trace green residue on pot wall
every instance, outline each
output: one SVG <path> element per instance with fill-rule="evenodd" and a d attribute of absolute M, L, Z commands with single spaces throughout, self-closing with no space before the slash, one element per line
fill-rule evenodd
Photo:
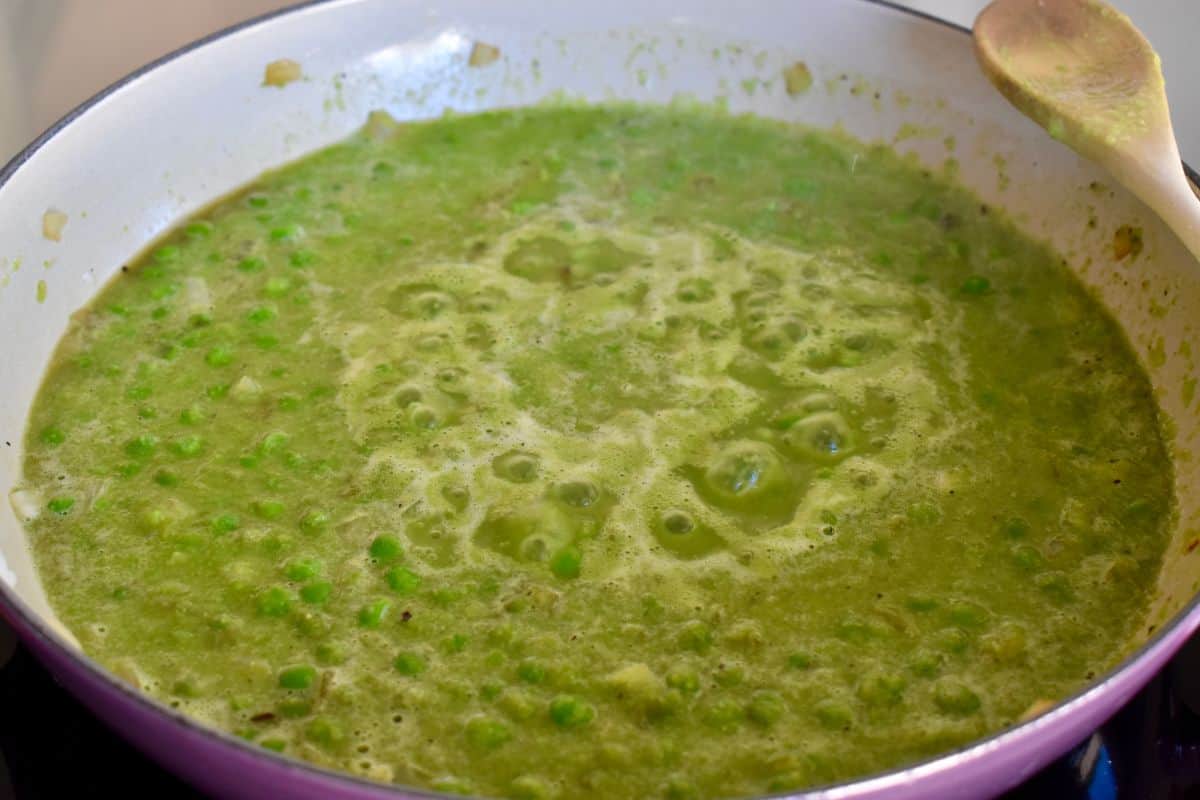
<path fill-rule="evenodd" d="M 1147 356 L 1148 362 L 1151 367 L 1156 369 L 1162 366 L 1165 362 L 1165 347 L 1163 337 L 1158 337 L 1151 345 L 1148 351 Z"/>
<path fill-rule="evenodd" d="M 992 160 L 997 172 L 997 187 L 999 191 L 1004 191 L 1008 188 L 1010 181 L 1007 171 L 1007 160 L 1003 156 L 996 154 Z"/>
<path fill-rule="evenodd" d="M 793 97 L 804 94 L 811 88 L 813 81 L 811 71 L 803 61 L 797 61 L 785 69 L 783 73 L 787 94 Z"/>
<path fill-rule="evenodd" d="M 1139 227 L 1126 224 L 1116 228 L 1113 239 L 1113 250 L 1115 259 L 1120 260 L 1128 256 L 1135 259 L 1143 250 L 1143 230 Z"/>

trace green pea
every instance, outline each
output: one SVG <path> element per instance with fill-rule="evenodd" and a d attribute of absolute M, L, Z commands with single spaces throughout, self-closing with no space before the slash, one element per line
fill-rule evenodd
<path fill-rule="evenodd" d="M 388 585 L 393 591 L 403 595 L 412 594 L 422 583 L 421 577 L 404 566 L 398 566 L 390 569 L 385 575 L 385 579 Z"/>
<path fill-rule="evenodd" d="M 427 667 L 427 663 L 419 654 L 411 652 L 405 652 L 398 655 L 393 663 L 394 668 L 401 674 L 407 676 L 415 676 L 425 671 Z"/>
<path fill-rule="evenodd" d="M 151 434 L 144 434 L 129 440 L 125 445 L 124 450 L 126 454 L 133 458 L 141 459 L 152 455 L 156 448 L 158 443 L 157 437 Z"/>
<path fill-rule="evenodd" d="M 331 623 L 324 615 L 305 609 L 300 609 L 292 616 L 291 621 L 298 632 L 310 639 L 319 640 L 331 633 Z"/>
<path fill-rule="evenodd" d="M 668 782 L 664 791 L 664 797 L 668 800 L 696 800 L 700 797 L 700 793 L 693 782 L 684 778 L 678 777 L 672 777 Z"/>
<path fill-rule="evenodd" d="M 1035 585 L 1054 602 L 1059 605 L 1070 603 L 1075 597 L 1074 590 L 1068 578 L 1063 572 L 1055 570 L 1037 575 L 1034 579 Z"/>
<path fill-rule="evenodd" d="M 1027 645 L 1025 630 L 1019 625 L 1012 623 L 1004 623 L 995 631 L 982 639 L 981 644 L 984 651 L 997 660 L 1003 663 L 1010 663 L 1018 661 L 1025 655 Z"/>
<path fill-rule="evenodd" d="M 327 581 L 316 581 L 302 587 L 299 594 L 302 600 L 307 603 L 314 605 L 319 605 L 326 602 L 331 594 L 333 588 L 331 583 Z"/>
<path fill-rule="evenodd" d="M 549 706 L 549 715 L 551 720 L 561 728 L 568 729 L 585 726 L 595 718 L 595 708 L 577 697 L 570 695 L 557 695 L 551 702 Z"/>
<path fill-rule="evenodd" d="M 276 752 L 282 752 L 286 747 L 286 742 L 281 739 L 265 739 L 259 744 L 264 748 Z"/>
<path fill-rule="evenodd" d="M 1008 520 L 1003 527 L 1003 531 L 1008 538 L 1017 539 L 1023 538 L 1028 534 L 1031 529 L 1030 524 L 1022 518 L 1015 517 Z"/>
<path fill-rule="evenodd" d="M 985 626 L 990 613 L 980 605 L 968 602 L 956 602 L 947 607 L 946 611 L 949 621 L 956 626 L 966 629 L 977 629 Z"/>
<path fill-rule="evenodd" d="M 729 687 L 736 686 L 742 683 L 744 678 L 744 671 L 742 667 L 738 665 L 732 665 L 728 666 L 722 665 L 715 674 L 714 678 L 716 683 L 723 687 Z"/>
<path fill-rule="evenodd" d="M 267 306 L 259 306 L 251 310 L 247 315 L 247 319 L 255 323 L 261 324 L 272 320 L 277 317 L 277 313 L 274 308 Z"/>
<path fill-rule="evenodd" d="M 154 261 L 160 264 L 172 263 L 178 260 L 180 253 L 180 248 L 175 245 L 164 245 L 156 250 L 153 255 Z"/>
<path fill-rule="evenodd" d="M 309 558 L 297 560 L 292 562 L 285 567 L 285 574 L 288 579 L 294 581 L 304 581 L 319 575 L 321 568 L 321 564 L 318 560 Z"/>
<path fill-rule="evenodd" d="M 344 649 L 339 644 L 326 642 L 319 645 L 316 649 L 316 656 L 319 662 L 325 665 L 339 665 L 345 663 L 347 656 Z"/>
<path fill-rule="evenodd" d="M 630 194 L 629 199 L 632 205 L 642 208 L 646 208 L 652 206 L 656 201 L 657 195 L 655 191 L 644 187 L 640 187 L 633 190 Z"/>
<path fill-rule="evenodd" d="M 705 724 L 721 732 L 729 732 L 735 729 L 743 718 L 744 712 L 741 706 L 730 698 L 720 698 L 706 709 L 702 718 Z"/>
<path fill-rule="evenodd" d="M 316 258 L 316 254 L 308 250 L 301 250 L 293 252 L 289 256 L 289 263 L 292 267 L 301 268 L 308 266 L 315 262 Z"/>
<path fill-rule="evenodd" d="M 482 715 L 472 717 L 466 724 L 465 729 L 466 738 L 469 745 L 479 750 L 495 750 L 512 739 L 512 733 L 508 726 L 502 722 Z"/>
<path fill-rule="evenodd" d="M 247 257 L 240 260 L 237 265 L 237 269 L 246 273 L 258 272 L 266 268 L 266 263 L 263 259 L 256 257 Z"/>
<path fill-rule="evenodd" d="M 195 221 L 185 226 L 184 232 L 187 237 L 194 239 L 200 239 L 209 237 L 213 231 L 213 225 L 206 221 Z"/>
<path fill-rule="evenodd" d="M 292 690 L 301 690 L 309 688 L 315 679 L 317 674 L 314 667 L 307 665 L 298 665 L 287 668 L 280 672 L 278 682 L 281 688 Z"/>
<path fill-rule="evenodd" d="M 289 441 L 290 437 L 285 433 L 276 431 L 268 434 L 263 438 L 258 448 L 262 453 L 271 453 L 280 449 Z"/>
<path fill-rule="evenodd" d="M 804 670 L 809 668 L 812 664 L 812 658 L 807 652 L 797 651 L 788 656 L 787 662 L 789 667 L 799 670 Z"/>
<path fill-rule="evenodd" d="M 288 615 L 291 607 L 291 601 L 287 591 L 280 587 L 271 587 L 261 594 L 258 601 L 258 612 L 264 616 L 281 617 Z"/>
<path fill-rule="evenodd" d="M 711 628 L 701 621 L 693 620 L 685 625 L 680 632 L 678 639 L 679 645 L 682 649 L 703 653 L 710 649 L 713 641 L 713 634 Z"/>
<path fill-rule="evenodd" d="M 539 684 L 545 681 L 546 675 L 546 670 L 544 666 L 535 662 L 529 661 L 525 661 L 520 664 L 517 669 L 517 675 L 519 679 L 527 683 L 534 684 Z"/>
<path fill-rule="evenodd" d="M 205 357 L 205 361 L 209 366 L 218 367 L 229 365 L 233 359 L 233 354 L 230 349 L 222 346 L 218 346 L 209 350 Z"/>
<path fill-rule="evenodd" d="M 937 608 L 939 604 L 937 600 L 926 595 L 911 595 L 904 602 L 905 607 L 913 611 L 920 613 L 931 611 Z"/>
<path fill-rule="evenodd" d="M 888 706 L 898 704 L 901 700 L 907 683 L 901 676 L 887 673 L 869 673 L 860 682 L 857 689 L 858 697 L 869 705 L 880 706 Z"/>
<path fill-rule="evenodd" d="M 853 718 L 852 712 L 845 704 L 832 700 L 826 700 L 818 703 L 814 708 L 814 713 L 821 725 L 828 729 L 844 729 L 850 726 Z"/>
<path fill-rule="evenodd" d="M 234 531 L 240 527 L 240 520 L 237 515 L 230 513 L 225 513 L 216 517 L 211 521 L 210 526 L 213 532 L 218 534 L 222 534 Z"/>
<path fill-rule="evenodd" d="M 750 720 L 763 727 L 769 727 L 779 720 L 782 716 L 786 709 L 783 699 L 777 693 L 765 691 L 755 693 L 746 709 L 746 715 Z"/>
<path fill-rule="evenodd" d="M 394 561 L 403 556 L 403 547 L 397 538 L 389 535 L 380 535 L 373 540 L 369 548 L 369 553 L 372 559 L 383 563 Z"/>
<path fill-rule="evenodd" d="M 442 792 L 447 794 L 468 796 L 475 794 L 471 783 L 465 780 L 451 776 L 445 776 L 433 780 L 430 785 L 435 791 Z"/>
<path fill-rule="evenodd" d="M 977 296 L 985 294 L 991 289 L 990 282 L 987 278 L 978 275 L 974 275 L 967 278 L 960 287 L 962 293 L 969 295 Z"/>
<path fill-rule="evenodd" d="M 42 443 L 52 447 L 56 447 L 65 441 L 65 435 L 61 429 L 53 426 L 50 426 L 43 429 L 40 434 L 40 439 Z"/>
<path fill-rule="evenodd" d="M 1045 559 L 1037 548 L 1028 544 L 1021 544 L 1013 547 L 1011 551 L 1012 562 L 1021 572 L 1031 573 L 1039 570 L 1045 566 Z"/>
<path fill-rule="evenodd" d="M 920 677 L 927 678 L 935 676 L 940 670 L 942 665 L 942 657 L 939 655 L 926 650 L 919 650 L 914 655 L 910 663 L 910 668 L 914 674 Z"/>
<path fill-rule="evenodd" d="M 573 546 L 569 546 L 555 553 L 550 562 L 551 571 L 558 577 L 564 579 L 572 579 L 579 576 L 581 567 L 582 555 L 579 549 Z"/>
<path fill-rule="evenodd" d="M 269 278 L 263 290 L 265 294 L 272 297 L 278 297 L 287 293 L 292 288 L 292 283 L 289 278 L 282 276 Z"/>
<path fill-rule="evenodd" d="M 65 515 L 70 512 L 75 503 L 74 498 L 68 497 L 57 497 L 50 500 L 47 504 L 48 511 L 60 515 Z"/>
<path fill-rule="evenodd" d="M 329 749 L 338 748 L 344 743 L 346 736 L 342 728 L 336 723 L 325 718 L 318 717 L 310 722 L 305 728 L 305 735 L 308 740 Z"/>
<path fill-rule="evenodd" d="M 329 517 L 325 512 L 313 510 L 306 513 L 300 522 L 300 527 L 303 532 L 311 534 L 319 532 L 327 527 L 329 521 Z"/>
<path fill-rule="evenodd" d="M 178 486 L 180 479 L 177 474 L 163 470 L 159 470 L 154 476 L 154 481 L 159 485 L 168 488 L 172 488 Z"/>
<path fill-rule="evenodd" d="M 203 438 L 197 435 L 189 435 L 176 440 L 172 443 L 171 448 L 177 455 L 184 457 L 191 457 L 199 454 L 203 447 Z"/>
<path fill-rule="evenodd" d="M 301 230 L 300 226 L 293 223 L 271 229 L 269 233 L 270 239 L 274 241 L 281 241 L 295 239 L 301 234 Z"/>
<path fill-rule="evenodd" d="M 935 637 L 935 643 L 938 648 L 944 651 L 956 654 L 962 654 L 970 647 L 970 640 L 965 632 L 957 628 L 947 628 L 938 632 Z"/>
<path fill-rule="evenodd" d="M 463 651 L 470 640 L 465 634 L 454 634 L 443 641 L 443 648 L 450 653 L 459 653 Z"/>
<path fill-rule="evenodd" d="M 1133 521 L 1148 518 L 1152 515 L 1155 510 L 1155 505 L 1143 498 L 1139 498 L 1128 505 L 1122 515 L 1128 520 Z"/>
<path fill-rule="evenodd" d="M 391 607 L 391 602 L 386 599 L 378 599 L 362 607 L 358 614 L 358 623 L 361 627 L 372 628 L 378 627 L 386 616 Z"/>
<path fill-rule="evenodd" d="M 676 689 L 685 694 L 692 694 L 698 691 L 700 687 L 700 681 L 699 676 L 696 671 L 686 667 L 674 667 L 666 674 L 666 682 L 669 687 Z"/>
<path fill-rule="evenodd" d="M 549 783 L 539 777 L 531 775 L 523 775 L 514 779 L 511 783 L 509 793 L 506 795 L 514 800 L 549 800 L 556 796 Z"/>
<path fill-rule="evenodd" d="M 283 513 L 286 507 L 281 501 L 273 500 L 262 500 L 253 502 L 253 509 L 256 515 L 263 519 L 270 520 L 279 518 Z"/>
<path fill-rule="evenodd" d="M 962 716 L 972 714 L 980 708 L 981 702 L 977 694 L 965 685 L 955 679 L 944 678 L 939 680 L 935 686 L 934 695 L 934 701 L 938 708 L 945 713 Z"/>
<path fill-rule="evenodd" d="M 259 194 L 252 194 L 247 196 L 247 203 L 254 208 L 264 208 L 269 205 L 269 200 L 266 196 Z"/>

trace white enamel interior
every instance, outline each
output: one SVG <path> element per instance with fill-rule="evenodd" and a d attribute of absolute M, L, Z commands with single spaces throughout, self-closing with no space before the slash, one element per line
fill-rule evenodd
<path fill-rule="evenodd" d="M 44 369 L 69 319 L 127 261 L 181 217 L 260 174 L 351 133 L 372 109 L 384 108 L 400 119 L 528 103 L 563 94 L 575 98 L 666 102 L 681 96 L 727 103 L 729 108 L 825 127 L 838 126 L 867 141 L 886 140 L 938 170 L 949 157 L 959 163 L 958 178 L 994 207 L 1006 208 L 1028 233 L 1051 242 L 1120 320 L 1154 382 L 1173 440 L 1180 514 L 1150 622 L 1160 624 L 1183 606 L 1200 585 L 1200 553 L 1187 550 L 1200 533 L 1200 457 L 1191 347 L 1200 301 L 1200 268 L 1146 209 L 1010 108 L 982 78 L 964 33 L 862 0 L 760 0 L 756 2 L 611 0 L 601 3 L 344 0 L 320 4 L 234 33 L 169 61 L 116 89 L 53 135 L 0 188 L 0 497 L 18 488 L 25 420 Z M 34 613 L 53 621 L 12 503 L 0 503 L 0 577 Z M 305 78 L 284 88 L 262 87 L 264 65 L 285 56 L 301 63 Z M 1143 228 L 1145 249 L 1137 259 L 1114 259 L 1113 231 L 1124 223 Z M 808 92 L 792 99 L 784 89 L 780 70 L 796 60 L 806 61 L 816 79 Z M 467 67 L 468 52 L 477 39 L 501 47 L 502 59 L 484 68 Z M 59 243 L 42 238 L 42 214 L 54 207 L 70 217 Z M 45 302 L 37 302 L 39 281 L 46 282 Z"/>

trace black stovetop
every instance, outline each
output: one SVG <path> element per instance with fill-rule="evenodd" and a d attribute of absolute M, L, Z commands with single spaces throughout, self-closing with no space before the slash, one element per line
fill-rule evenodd
<path fill-rule="evenodd" d="M 85 710 L 53 680 L 0 622 L 0 800 L 32 800 L 36 798 L 138 796 L 187 800 L 203 796 L 139 754 Z M 1110 721 L 1074 751 L 1004 798 L 1008 800 L 1051 798 L 1058 800 L 1179 800 L 1200 797 L 1200 639 L 1199 635 L 1133 700 Z"/>

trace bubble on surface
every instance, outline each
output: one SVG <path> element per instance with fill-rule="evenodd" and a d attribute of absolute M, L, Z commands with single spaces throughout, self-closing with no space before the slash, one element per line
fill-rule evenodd
<path fill-rule="evenodd" d="M 723 503 L 736 507 L 745 507 L 774 493 L 785 490 L 790 483 L 785 465 L 773 448 L 762 442 L 743 440 L 726 445 L 710 464 L 704 475 L 705 484 L 713 496 L 721 499 Z"/>
<path fill-rule="evenodd" d="M 496 457 L 492 463 L 493 471 L 496 476 L 513 483 L 527 483 L 535 480 L 538 476 L 540 468 L 540 461 L 536 455 L 520 451 L 510 451 Z"/>
<path fill-rule="evenodd" d="M 565 511 L 555 505 L 541 501 L 534 501 L 515 510 L 509 511 L 491 510 L 474 532 L 473 539 L 476 544 L 517 561 L 530 562 L 547 561 L 550 557 L 573 543 L 577 535 L 579 526 Z"/>
<path fill-rule="evenodd" d="M 540 236 L 520 241 L 505 258 L 503 264 L 505 270 L 511 274 L 526 280 L 539 283 L 554 282 L 566 283 L 570 280 L 573 261 L 571 250 L 566 243 L 557 238 L 546 236 Z"/>
<path fill-rule="evenodd" d="M 693 515 L 682 509 L 672 508 L 659 514 L 653 527 L 654 538 L 664 551 L 677 558 L 685 560 L 699 559 L 727 549 L 728 543 L 708 525 L 696 519 Z"/>
<path fill-rule="evenodd" d="M 600 490 L 592 481 L 577 479 L 558 483 L 554 488 L 555 495 L 561 501 L 570 506 L 578 508 L 589 508 L 596 504 L 600 497 Z"/>
<path fill-rule="evenodd" d="M 853 449 L 853 437 L 849 426 L 843 417 L 835 411 L 824 411 L 813 414 L 795 422 L 783 432 L 781 439 L 788 454 L 798 458 L 827 463 L 834 463 L 849 455 Z"/>

